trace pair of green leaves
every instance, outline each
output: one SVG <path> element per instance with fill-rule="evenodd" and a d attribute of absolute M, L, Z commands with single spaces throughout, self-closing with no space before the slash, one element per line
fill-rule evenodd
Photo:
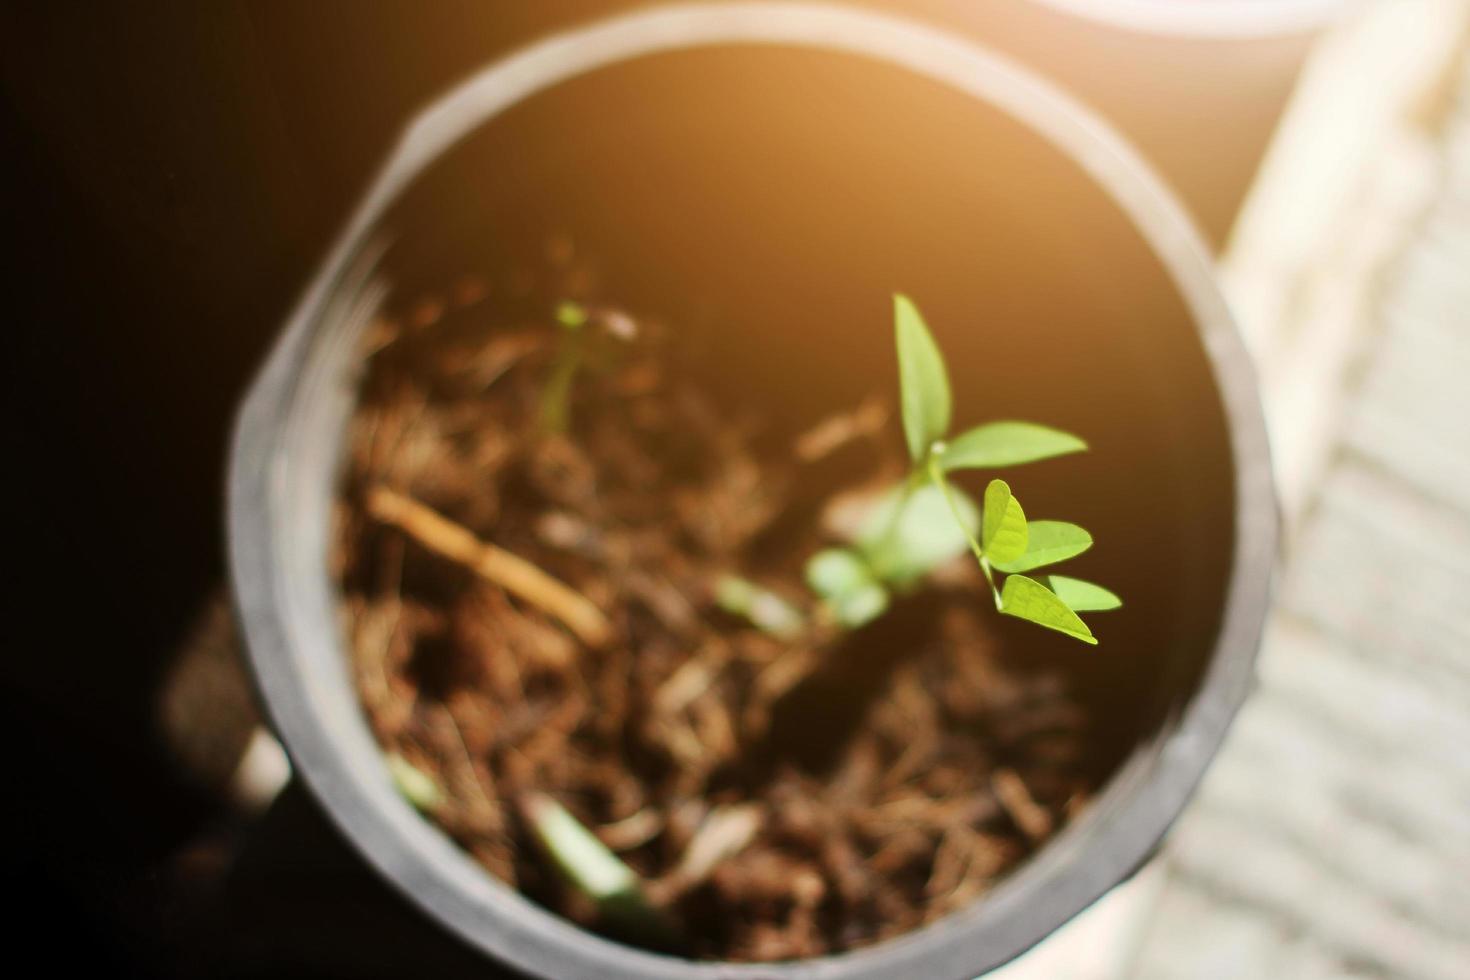
<path fill-rule="evenodd" d="M 920 468 L 937 448 L 941 467 L 945 472 L 967 469 L 989 469 L 1034 462 L 1087 449 L 1087 443 L 1072 434 L 1031 422 L 1001 421 L 980 425 L 944 443 L 952 422 L 952 399 L 946 367 L 938 346 L 914 304 L 904 295 L 894 297 L 903 429 L 912 462 Z"/>
<path fill-rule="evenodd" d="M 888 609 L 893 589 L 906 589 L 941 564 L 971 548 L 986 570 L 1007 573 L 996 603 L 1001 612 L 1029 620 L 1092 644 L 1096 641 L 1077 613 L 1119 608 L 1121 601 L 1109 590 L 1084 580 L 1052 574 L 1029 578 L 1021 573 L 1052 565 L 1085 552 L 1093 543 L 1091 535 L 1078 525 L 1060 521 L 1026 519 L 1023 508 L 1004 481 L 994 480 L 987 489 L 984 515 L 966 493 L 951 485 L 925 484 L 907 494 L 904 487 L 895 487 L 874 505 L 849 548 L 828 548 L 811 557 L 806 567 L 807 584 L 823 599 L 834 618 L 846 628 L 859 628 Z"/>
<path fill-rule="evenodd" d="M 917 308 L 906 296 L 895 295 L 895 322 L 903 428 L 915 474 L 926 476 L 947 503 L 954 526 L 959 526 L 993 588 L 995 571 L 1007 573 L 1002 588 L 995 593 L 999 610 L 1096 645 L 1097 640 L 1077 613 L 1117 608 L 1122 602 L 1110 591 L 1082 580 L 1052 575 L 1033 578 L 1020 574 L 1079 555 L 1093 544 L 1091 535 L 1078 525 L 1060 521 L 1029 521 L 1006 481 L 992 480 L 987 487 L 978 541 L 962 510 L 963 494 L 947 482 L 946 474 L 960 470 L 997 468 L 1042 460 L 1087 449 L 1086 443 L 1069 433 L 1028 422 L 1004 421 L 977 426 L 946 442 L 952 419 L 952 399 L 946 366 L 940 350 Z"/>
<path fill-rule="evenodd" d="M 1092 546 L 1092 536 L 1078 525 L 1060 521 L 1026 521 L 1022 508 L 1004 481 L 992 480 L 986 491 L 981 562 L 1007 574 L 999 595 L 999 611 L 1064 633 L 1090 644 L 1098 643 L 1087 624 L 1076 614 L 1085 611 L 1100 611 L 1121 607 L 1121 600 L 1107 589 L 1083 580 L 1053 574 L 1034 578 L 1020 574 L 1077 556 Z"/>
<path fill-rule="evenodd" d="M 969 542 L 994 591 L 993 569 L 1009 573 L 995 596 L 998 610 L 1061 632 L 1093 645 L 1098 641 L 1077 614 L 1079 610 L 1046 584 L 1017 573 L 1073 557 L 1092 545 L 1091 535 L 1077 525 L 1055 521 L 1027 521 L 1022 507 L 1004 480 L 995 479 L 987 486 L 980 540 Z M 1066 579 L 1064 588 L 1082 604 L 1094 609 L 1115 608 L 1121 604 L 1117 597 L 1101 587 L 1075 579 Z M 943 477 L 936 470 L 935 480 L 943 486 Z"/>

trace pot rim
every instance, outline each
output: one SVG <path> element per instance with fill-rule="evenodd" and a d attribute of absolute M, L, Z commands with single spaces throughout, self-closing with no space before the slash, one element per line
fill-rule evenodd
<path fill-rule="evenodd" d="M 234 596 L 261 697 L 299 773 L 342 833 L 403 894 L 474 947 L 530 974 L 555 977 L 885 978 L 894 976 L 973 977 L 1014 958 L 1072 918 L 1145 862 L 1188 799 L 1249 687 L 1268 600 L 1277 536 L 1277 519 L 1265 430 L 1252 367 L 1216 284 L 1208 252 L 1185 212 L 1145 162 L 1096 116 L 1029 71 L 967 40 L 891 15 L 799 1 L 687 3 L 627 14 L 549 37 L 479 71 L 427 108 L 407 129 L 300 300 L 242 405 L 235 428 L 228 478 L 229 555 Z M 337 620 L 324 609 L 307 610 L 279 559 L 287 546 L 278 522 L 290 489 L 280 452 L 292 429 L 297 391 L 322 381 L 310 355 L 314 329 L 343 287 L 362 274 L 359 260 L 376 222 L 405 187 L 452 145 L 508 107 L 570 78 L 650 54 L 732 45 L 780 45 L 865 57 L 927 77 L 1004 111 L 1075 161 L 1128 216 L 1168 273 L 1189 308 L 1211 366 L 1229 425 L 1236 506 L 1232 568 L 1219 633 L 1198 687 L 1154 756 L 1129 760 L 1110 780 L 1095 806 L 982 899 L 922 929 L 855 951 L 788 963 L 738 964 L 686 960 L 629 947 L 589 933 L 523 897 L 488 874 L 392 791 L 383 767 L 353 765 L 342 743 L 343 726 L 363 725 L 321 694 L 323 676 L 308 668 L 299 651 L 313 644 L 341 644 L 340 634 L 323 635 Z"/>
<path fill-rule="evenodd" d="M 1209 2 L 1183 2 L 1178 0 L 1039 0 L 1068 14 L 1128 31 L 1211 40 L 1237 40 L 1312 33 L 1342 15 L 1356 0 L 1213 0 Z"/>

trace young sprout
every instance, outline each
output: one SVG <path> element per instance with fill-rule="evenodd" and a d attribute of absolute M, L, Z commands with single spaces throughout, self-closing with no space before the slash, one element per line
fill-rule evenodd
<path fill-rule="evenodd" d="M 584 326 L 589 318 L 588 310 L 581 304 L 570 300 L 565 300 L 558 304 L 554 314 L 557 323 L 562 327 L 570 331 L 578 331 Z"/>
<path fill-rule="evenodd" d="M 872 567 L 851 551 L 833 548 L 820 551 L 808 561 L 805 571 L 808 585 L 824 599 L 834 619 L 843 626 L 855 628 L 881 615 L 889 605 L 889 594 Z"/>
<path fill-rule="evenodd" d="M 444 793 L 435 779 L 415 766 L 397 752 L 389 752 L 385 758 L 390 777 L 399 793 L 418 810 L 428 812 L 435 810 L 444 800 Z"/>
<path fill-rule="evenodd" d="M 807 579 L 837 621 L 848 627 L 858 627 L 884 612 L 892 591 L 907 588 L 939 565 L 968 549 L 980 565 L 999 611 L 1063 633 L 1093 645 L 1098 641 L 1077 613 L 1119 608 L 1122 600 L 1102 586 L 1054 574 L 1032 578 L 1022 574 L 1076 556 L 1091 547 L 1092 536 L 1078 525 L 1061 521 L 1029 520 L 1007 482 L 993 478 L 986 488 L 982 509 L 948 479 L 951 473 L 964 470 L 985 470 L 1034 462 L 1087 449 L 1086 442 L 1068 433 L 1026 421 L 999 421 L 980 425 L 951 438 L 952 399 L 947 370 L 938 346 L 914 304 L 904 295 L 895 295 L 895 326 L 903 428 L 911 464 L 907 477 L 876 504 L 848 548 L 823 550 L 807 562 Z"/>
<path fill-rule="evenodd" d="M 544 430 L 551 433 L 565 433 L 569 424 L 571 386 L 583 358 L 582 335 L 589 319 L 588 312 L 582 305 L 572 301 L 563 301 L 555 309 L 554 318 L 562 333 L 556 356 L 542 392 L 541 406 L 541 423 Z"/>
<path fill-rule="evenodd" d="M 780 639 L 793 640 L 807 626 L 802 613 L 784 598 L 745 579 L 734 575 L 724 575 L 716 583 L 714 597 L 716 604 L 730 614 L 744 618 L 760 630 Z"/>
<path fill-rule="evenodd" d="M 678 941 L 678 930 L 670 919 L 650 902 L 644 880 L 569 812 L 552 798 L 542 793 L 532 792 L 518 798 L 520 812 L 538 842 L 568 883 L 592 902 L 605 924 L 621 932 L 661 946 L 675 945 Z"/>
<path fill-rule="evenodd" d="M 639 329 L 632 317 L 620 310 L 604 308 L 591 310 L 576 301 L 564 300 L 556 306 L 552 316 L 560 331 L 556 354 L 542 392 L 540 407 L 542 430 L 551 433 L 565 433 L 569 425 L 571 393 L 575 377 L 585 367 L 595 371 L 613 356 L 612 349 L 635 340 Z"/>

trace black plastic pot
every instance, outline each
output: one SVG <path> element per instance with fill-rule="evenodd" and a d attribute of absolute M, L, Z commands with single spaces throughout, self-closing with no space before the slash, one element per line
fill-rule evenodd
<path fill-rule="evenodd" d="M 1249 686 L 1267 599 L 1277 531 L 1264 429 L 1251 371 L 1195 230 L 1149 169 L 1100 121 L 1024 70 L 948 34 L 849 8 L 764 3 L 675 6 L 622 17 L 544 41 L 475 76 L 428 108 L 408 131 L 302 299 L 241 410 L 230 471 L 229 527 L 234 588 L 257 682 L 297 770 L 360 853 L 429 914 L 474 946 L 517 968 L 545 977 L 974 977 L 1023 952 L 1125 878 L 1152 852 L 1200 778 Z M 1066 665 L 1099 721 L 1095 763 L 1105 782 L 1094 804 L 980 902 L 923 930 L 852 954 L 782 965 L 696 964 L 619 945 L 581 930 L 497 883 L 393 791 L 350 684 L 327 557 L 344 428 L 353 408 L 361 328 L 392 295 L 408 298 L 464 268 L 494 268 L 538 250 L 545 229 L 571 228 L 631 307 L 657 310 L 691 329 L 730 371 L 711 386 L 755 391 L 793 427 L 893 382 L 888 293 L 901 288 L 919 299 L 952 365 L 962 425 L 996 416 L 1036 417 L 1086 434 L 1094 452 L 1016 476 L 1032 515 L 1065 514 L 1092 528 L 1099 542 L 1078 569 L 1117 588 L 1129 605 L 1097 623 L 1104 645 L 1094 652 L 1019 624 L 1029 656 Z"/>

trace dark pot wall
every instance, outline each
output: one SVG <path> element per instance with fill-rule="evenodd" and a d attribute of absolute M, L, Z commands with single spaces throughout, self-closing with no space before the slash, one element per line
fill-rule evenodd
<path fill-rule="evenodd" d="M 353 336 L 382 297 L 356 275 L 374 241 L 388 244 L 373 273 L 401 303 L 463 271 L 498 268 L 540 249 L 543 231 L 566 230 L 604 266 L 612 297 L 687 325 L 725 374 L 713 382 L 731 391 L 755 387 L 774 419 L 793 427 L 892 382 L 888 293 L 907 290 L 921 303 L 952 364 L 961 424 L 999 415 L 1037 418 L 1082 432 L 1095 447 L 1089 456 L 1016 471 L 1014 482 L 1033 516 L 1069 516 L 1092 528 L 1100 544 L 1077 568 L 1116 587 L 1129 606 L 1096 623 L 1105 645 L 1093 652 L 1029 631 L 1020 639 L 1040 657 L 1069 665 L 1107 723 L 1096 764 L 1115 775 L 1097 805 L 983 903 L 920 933 L 852 956 L 740 974 L 968 976 L 1010 958 L 1085 906 L 1147 855 L 1199 776 L 1246 686 L 1262 614 L 1275 532 L 1263 438 L 1249 371 L 1186 222 L 1144 169 L 1091 120 L 1005 68 L 939 36 L 834 13 L 775 17 L 766 9 L 722 23 L 743 35 L 777 32 L 812 43 L 912 52 L 946 84 L 859 55 L 745 45 L 664 53 L 582 75 L 523 101 L 439 159 L 404 193 L 390 187 L 459 123 L 443 110 L 416 128 L 303 303 L 241 415 L 233 466 L 231 516 L 234 580 L 259 683 L 299 770 L 364 855 L 435 916 L 487 951 L 550 975 L 672 975 L 684 966 L 597 940 L 506 893 L 390 792 L 346 681 L 323 556 L 341 427 L 352 406 Z M 718 19 L 706 13 L 649 16 L 649 30 Z M 958 90 L 970 84 L 1009 104 L 1028 124 Z"/>
<path fill-rule="evenodd" d="M 1318 29 L 1338 4 L 1306 0 L 1174 0 L 1173 5 L 1240 8 L 1242 15 L 1190 22 L 1119 7 L 1167 7 L 1171 0 L 1150 4 L 1024 0 L 836 0 L 847 5 L 913 17 L 962 34 L 1007 55 L 1054 80 L 1117 126 L 1154 164 L 1181 196 L 1213 246 L 1223 243 Z M 432 75 L 446 81 L 472 68 L 488 55 L 601 16 L 650 7 L 650 0 L 580 0 L 555 4 L 520 4 L 491 12 L 479 4 L 381 5 L 346 16 L 331 3 L 275 9 L 257 15 L 261 35 L 281 43 L 281 50 L 268 52 L 289 87 L 311 90 L 302 103 L 284 110 L 306 144 L 312 163 L 350 172 L 340 140 L 322 140 L 323 128 L 357 130 L 363 109 L 343 110 L 360 102 L 405 104 L 404 82 Z M 299 50 L 316 51 L 325 48 L 345 59 L 327 72 L 317 58 L 299 58 Z M 1277 17 L 1268 7 L 1298 9 L 1301 17 Z M 418 42 L 404 49 L 405 36 Z"/>

